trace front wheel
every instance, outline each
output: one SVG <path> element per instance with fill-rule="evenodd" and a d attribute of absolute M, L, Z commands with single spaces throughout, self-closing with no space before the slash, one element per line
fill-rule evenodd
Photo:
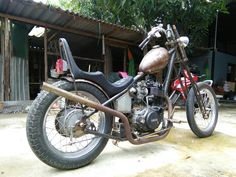
<path fill-rule="evenodd" d="M 31 148 L 38 158 L 50 166 L 61 169 L 72 169 L 84 166 L 86 165 L 96 158 L 101 152 L 107 143 L 108 139 L 85 133 L 77 123 L 84 119 L 82 118 L 84 114 L 88 114 L 95 109 L 87 107 L 82 107 L 79 103 L 74 103 L 64 98 L 48 92 L 42 91 L 35 100 L 32 105 L 28 115 L 26 128 L 28 141 Z M 87 122 L 91 125 L 92 129 L 98 131 L 99 133 L 110 134 L 112 125 L 112 120 L 111 115 L 98 111 L 86 119 L 86 124 Z M 87 83 L 77 83 L 77 92 L 80 96 L 98 103 L 104 103 L 108 98 L 97 88 Z M 71 92 L 75 92 L 74 85 L 71 83 L 64 81 L 60 81 L 54 84 L 54 85 L 60 88 Z"/>
<path fill-rule="evenodd" d="M 188 95 L 186 106 L 186 111 L 188 123 L 190 127 L 194 134 L 201 138 L 211 136 L 216 126 L 218 118 L 218 102 L 217 102 L 215 94 L 212 88 L 208 85 L 204 83 L 199 83 L 197 84 L 201 97 L 202 101 L 206 111 L 207 116 L 203 118 L 203 115 L 197 102 L 197 101 L 193 88 L 190 91 Z"/>

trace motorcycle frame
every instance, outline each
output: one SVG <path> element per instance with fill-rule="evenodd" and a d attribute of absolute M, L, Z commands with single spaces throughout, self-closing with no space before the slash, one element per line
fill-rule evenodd
<path fill-rule="evenodd" d="M 169 52 L 171 56 L 170 59 L 168 66 L 167 74 L 166 78 L 164 82 L 164 88 L 163 92 L 164 93 L 159 96 L 164 98 L 167 104 L 168 112 L 168 116 L 167 120 L 169 125 L 165 128 L 167 129 L 162 130 L 164 133 L 160 135 L 155 134 L 152 136 L 147 136 L 141 137 L 137 139 L 133 138 L 130 126 L 128 119 L 124 114 L 109 107 L 107 105 L 111 104 L 113 101 L 120 97 L 128 91 L 133 85 L 133 84 L 137 82 L 145 76 L 147 74 L 141 73 L 140 73 L 136 76 L 135 77 L 133 82 L 125 89 L 121 92 L 109 99 L 105 102 L 103 104 L 99 104 L 95 102 L 88 100 L 77 95 L 56 87 L 50 84 L 44 83 L 43 84 L 42 89 L 55 94 L 66 98 L 73 101 L 78 102 L 88 107 L 92 107 L 96 110 L 85 117 L 88 117 L 97 112 L 98 110 L 113 115 L 111 116 L 117 117 L 121 119 L 124 125 L 125 133 L 127 139 L 121 139 L 117 137 L 115 137 L 111 135 L 104 134 L 94 131 L 86 129 L 85 130 L 86 133 L 89 133 L 97 135 L 105 138 L 109 138 L 121 141 L 128 140 L 130 143 L 135 144 L 142 144 L 155 141 L 162 139 L 167 136 L 172 126 L 172 119 L 174 112 L 172 108 L 172 104 L 169 98 L 168 94 L 168 90 L 172 73 L 173 71 L 173 66 L 176 59 L 176 49 L 170 49 Z M 189 71 L 187 65 L 183 64 L 188 73 Z M 190 78 L 191 83 L 192 81 L 192 85 L 196 85 L 191 77 Z"/>
<path fill-rule="evenodd" d="M 128 119 L 123 113 L 106 106 L 113 103 L 113 101 L 117 99 L 130 90 L 131 87 L 137 82 L 149 73 L 140 72 L 136 77 L 135 75 L 133 82 L 125 89 L 119 93 L 114 96 L 110 98 L 105 102 L 101 104 L 88 100 L 77 95 L 56 87 L 47 83 L 43 83 L 42 89 L 55 94 L 66 98 L 75 102 L 78 102 L 86 107 L 91 107 L 96 110 L 84 117 L 88 118 L 89 117 L 98 111 L 104 112 L 116 117 L 120 118 L 123 123 L 125 131 L 126 139 L 121 139 L 121 138 L 106 134 L 104 134 L 91 130 L 84 128 L 84 132 L 94 134 L 105 138 L 109 138 L 121 141 L 127 140 L 133 144 L 142 144 L 159 140 L 165 138 L 168 134 L 172 126 L 174 121 L 172 119 L 174 113 L 171 101 L 169 95 L 169 88 L 175 62 L 178 58 L 182 69 L 186 70 L 189 77 L 190 82 L 196 96 L 199 106 L 204 117 L 206 116 L 206 111 L 197 85 L 193 79 L 189 69 L 186 63 L 187 56 L 186 55 L 184 49 L 176 40 L 173 44 L 173 47 L 169 49 L 170 59 L 168 64 L 167 71 L 165 79 L 163 83 L 163 91 L 161 95 L 157 95 L 165 99 L 168 111 L 167 125 L 164 129 L 159 132 L 136 138 L 133 137 Z M 182 88 L 184 88 L 181 81 L 180 83 Z M 77 81 L 72 78 L 75 83 Z M 178 55 L 179 57 L 175 57 Z M 180 76 L 179 77 L 180 80 Z M 187 93 L 186 94 L 187 97 Z"/>

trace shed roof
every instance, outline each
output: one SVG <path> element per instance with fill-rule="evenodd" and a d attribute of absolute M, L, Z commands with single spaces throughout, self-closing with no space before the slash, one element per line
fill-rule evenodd
<path fill-rule="evenodd" d="M 105 35 L 106 39 L 113 41 L 126 43 L 127 44 L 136 44 L 142 39 L 142 35 L 139 31 L 122 26 L 105 22 L 100 20 L 79 15 L 70 11 L 65 11 L 60 8 L 56 8 L 42 3 L 37 3 L 31 0 L 0 0 L 0 16 L 7 17 L 12 20 L 16 20 L 28 23 L 42 26 L 54 29 L 80 34 L 86 36 L 98 38 L 103 34 Z"/>

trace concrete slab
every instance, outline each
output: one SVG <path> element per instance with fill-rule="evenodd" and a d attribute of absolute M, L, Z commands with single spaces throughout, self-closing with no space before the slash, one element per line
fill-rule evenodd
<path fill-rule="evenodd" d="M 52 168 L 39 161 L 30 149 L 26 137 L 25 126 L 26 114 L 0 114 L 0 177 L 29 177 L 33 176 L 42 177 L 56 177 L 78 176 L 82 177 L 93 176 L 113 177 L 128 176 L 149 177 L 162 176 L 236 176 L 236 106 L 228 107 L 222 107 L 219 116 L 219 121 L 213 136 L 203 139 L 198 138 L 192 133 L 187 124 L 175 124 L 175 127 L 166 139 L 156 142 L 138 146 L 132 145 L 127 142 L 119 143 L 118 147 L 113 145 L 110 141 L 104 151 L 99 155 L 97 159 L 87 166 L 79 169 L 68 171 L 63 171 Z M 186 119 L 184 110 L 176 110 L 175 118 Z"/>

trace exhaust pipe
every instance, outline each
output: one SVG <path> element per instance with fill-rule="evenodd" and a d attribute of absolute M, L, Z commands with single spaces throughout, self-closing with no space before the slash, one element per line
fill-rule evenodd
<path fill-rule="evenodd" d="M 118 111 L 112 109 L 108 107 L 89 100 L 79 96 L 75 94 L 64 90 L 50 84 L 43 82 L 42 89 L 44 90 L 66 98 L 69 100 L 76 102 L 80 102 L 79 103 L 98 110 L 109 114 L 113 116 L 117 117 L 121 119 L 124 125 L 125 133 L 127 140 L 131 143 L 135 145 L 142 144 L 150 142 L 153 142 L 162 139 L 168 135 L 170 129 L 166 130 L 162 135 L 150 136 L 152 137 L 145 138 L 143 137 L 134 139 L 132 136 L 130 126 L 128 120 L 128 118 L 122 113 Z M 168 104 L 168 119 L 170 119 L 171 115 L 171 110 L 172 106 L 169 100 L 170 99 L 167 100 Z"/>

